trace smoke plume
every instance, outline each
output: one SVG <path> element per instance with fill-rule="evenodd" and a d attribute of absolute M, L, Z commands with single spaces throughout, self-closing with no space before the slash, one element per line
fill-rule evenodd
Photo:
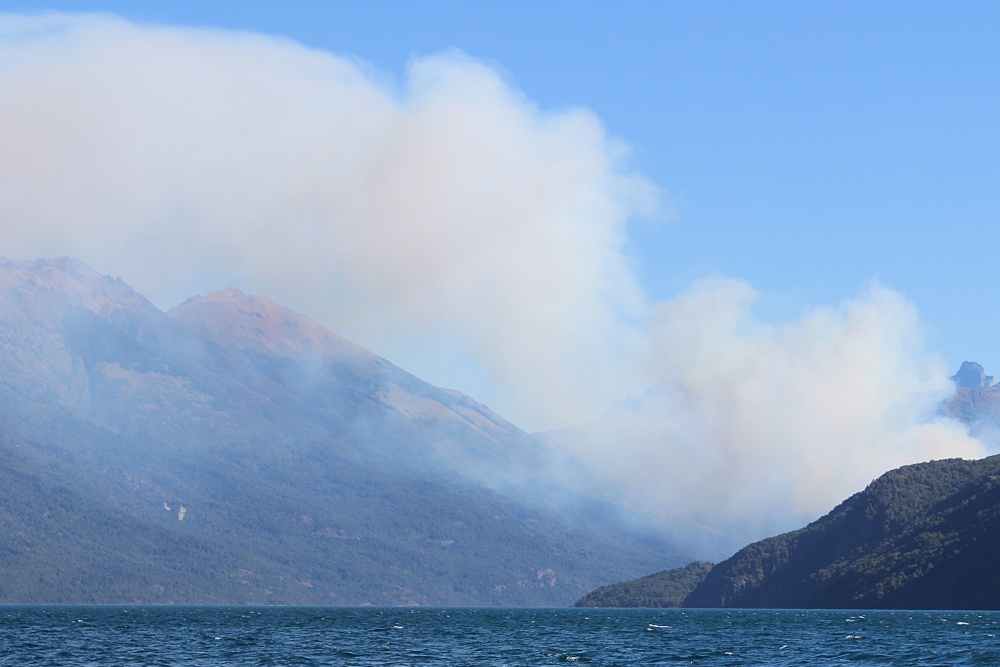
<path fill-rule="evenodd" d="M 76 255 L 100 269 L 117 274 L 165 308 L 199 290 L 235 284 L 282 301 L 434 381 L 447 383 L 437 364 L 486 368 L 469 379 L 482 385 L 486 399 L 523 423 L 568 422 L 583 413 L 575 406 L 599 403 L 576 372 L 595 346 L 619 345 L 628 332 L 620 317 L 642 309 L 640 294 L 621 252 L 628 217 L 653 204 L 656 192 L 642 176 L 628 170 L 625 151 L 587 110 L 541 111 L 488 66 L 455 51 L 412 61 L 398 85 L 372 73 L 363 64 L 280 40 L 248 34 L 136 25 L 109 16 L 4 17 L 0 23 L 0 221 L 6 255 L 20 257 Z"/>
<path fill-rule="evenodd" d="M 836 307 L 818 309 L 794 323 L 774 327 L 758 320 L 751 309 L 757 295 L 745 284 L 734 280 L 712 279 L 699 282 L 689 292 L 658 307 L 650 336 L 650 362 L 660 377 L 668 378 L 634 399 L 616 404 L 601 420 L 557 434 L 618 489 L 626 489 L 629 504 L 662 513 L 666 517 L 685 517 L 718 534 L 692 534 L 692 540 L 720 549 L 735 548 L 750 540 L 797 527 L 819 516 L 882 473 L 904 464 L 956 456 L 975 458 L 987 454 L 981 443 L 969 437 L 963 424 L 942 417 L 935 408 L 954 391 L 945 367 L 924 350 L 916 310 L 896 292 L 874 285 Z"/>
<path fill-rule="evenodd" d="M 274 298 L 435 383 L 465 390 L 525 428 L 550 428 L 585 422 L 614 400 L 666 382 L 590 427 L 563 434 L 569 454 L 627 488 L 633 503 L 663 513 L 736 518 L 814 515 L 890 467 L 923 458 L 984 453 L 959 427 L 928 412 L 948 392 L 947 373 L 921 346 L 918 317 L 900 295 L 875 286 L 837 307 L 819 309 L 795 323 L 772 327 L 752 317 L 753 290 L 736 280 L 709 280 L 667 303 L 651 304 L 638 284 L 625 251 L 629 220 L 656 210 L 657 190 L 628 164 L 628 150 L 586 109 L 540 110 L 496 69 L 457 51 L 414 59 L 398 82 L 360 62 L 278 39 L 245 33 L 134 24 L 108 15 L 0 15 L 0 240 L 3 254 L 20 259 L 71 254 L 128 282 L 165 308 L 197 292 L 232 285 Z"/>

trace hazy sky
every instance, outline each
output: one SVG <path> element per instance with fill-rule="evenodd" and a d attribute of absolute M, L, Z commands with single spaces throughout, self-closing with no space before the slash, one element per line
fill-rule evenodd
<path fill-rule="evenodd" d="M 232 285 L 270 297 L 310 316 L 433 383 L 466 391 L 530 430 L 559 427 L 595 418 L 615 399 L 640 395 L 656 381 L 680 380 L 699 418 L 669 427 L 674 460 L 681 443 L 713 453 L 700 462 L 712 476 L 720 459 L 748 469 L 794 459 L 813 428 L 825 428 L 823 448 L 850 441 L 842 471 L 808 453 L 789 471 L 830 491 L 801 504 L 808 515 L 892 465 L 929 456 L 984 453 L 949 424 L 926 430 L 926 408 L 948 393 L 946 377 L 968 358 L 1000 376 L 1000 312 L 992 288 L 1000 283 L 1000 85 L 1000 4 L 989 2 L 386 2 L 0 2 L 0 124 L 0 255 L 21 258 L 70 254 L 125 280 L 166 309 L 193 294 Z M 774 502 L 811 491 L 753 479 L 747 494 L 770 488 Z M 793 395 L 794 424 L 775 409 Z"/>
<path fill-rule="evenodd" d="M 914 302 L 935 348 L 955 367 L 968 357 L 1000 372 L 1000 348 L 994 343 L 1000 312 L 989 296 L 1000 275 L 996 244 L 1000 218 L 1000 87 L 995 84 L 1000 65 L 1000 7 L 994 2 L 527 2 L 405 2 L 370 0 L 358 2 L 95 2 L 46 2 L 0 2 L 0 10 L 104 10 L 139 21 L 239 29 L 286 37 L 308 46 L 365 61 L 381 76 L 403 81 L 409 60 L 455 48 L 500 70 L 534 105 L 552 111 L 579 106 L 593 111 L 609 133 L 632 148 L 630 163 L 662 190 L 664 223 L 632 226 L 628 236 L 642 285 L 654 300 L 669 298 L 708 273 L 744 279 L 762 293 L 761 307 L 774 317 L 793 318 L 812 307 L 852 296 L 874 277 Z"/>

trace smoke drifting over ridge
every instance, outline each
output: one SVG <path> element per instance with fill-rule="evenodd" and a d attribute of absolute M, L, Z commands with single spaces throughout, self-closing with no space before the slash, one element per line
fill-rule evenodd
<path fill-rule="evenodd" d="M 658 307 L 650 338 L 652 366 L 668 381 L 659 383 L 637 398 L 620 402 L 596 422 L 558 434 L 580 452 L 587 465 L 630 494 L 629 504 L 663 513 L 665 518 L 684 516 L 720 533 L 714 538 L 704 534 L 691 538 L 721 555 L 754 539 L 796 528 L 817 517 L 885 471 L 908 463 L 950 457 L 978 458 L 988 453 L 982 443 L 968 436 L 965 425 L 938 415 L 935 407 L 955 391 L 943 366 L 923 350 L 918 319 L 913 307 L 896 292 L 874 285 L 836 307 L 819 309 L 795 323 L 775 327 L 762 323 L 752 315 L 753 291 L 738 280 L 712 279 L 699 282 L 686 294 Z"/>
<path fill-rule="evenodd" d="M 642 316 L 643 302 L 620 250 L 629 216 L 653 205 L 656 190 L 640 175 L 627 171 L 624 148 L 607 136 L 595 116 L 582 109 L 542 113 L 492 69 L 457 52 L 412 61 L 400 86 L 389 85 L 349 60 L 304 48 L 292 43 L 248 34 L 138 26 L 113 18 L 52 15 L 40 18 L 5 17 L 0 25 L 0 145 L 0 213 L 6 255 L 18 257 L 77 255 L 102 270 L 118 273 L 161 306 L 171 307 L 195 290 L 230 284 L 273 297 L 402 364 L 412 360 L 403 337 L 428 350 L 445 337 L 434 355 L 488 365 L 487 395 L 520 421 L 570 423 L 576 414 L 544 398 L 570 394 L 562 405 L 599 404 L 602 397 L 583 395 L 583 376 L 567 383 L 594 347 L 620 348 L 632 334 L 627 319 Z M 441 383 L 431 361 L 410 369 Z M 610 363 L 599 372 L 606 380 L 615 370 Z M 516 402 L 497 397 L 524 396 Z"/>
<path fill-rule="evenodd" d="M 921 347 L 918 317 L 902 297 L 884 288 L 872 287 L 835 308 L 820 309 L 794 324 L 771 328 L 752 316 L 753 289 L 737 280 L 708 280 L 667 303 L 651 304 L 638 284 L 624 250 L 629 219 L 656 208 L 657 189 L 628 166 L 627 152 L 586 109 L 540 110 L 493 68 L 455 51 L 412 61 L 402 82 L 389 82 L 357 62 L 273 38 L 243 33 L 135 25 L 109 16 L 0 16 L 0 231 L 4 255 L 21 258 L 70 254 L 123 278 L 165 308 L 194 293 L 231 284 L 278 300 L 433 382 L 463 389 L 526 428 L 565 427 L 597 415 L 612 401 L 664 380 L 678 382 L 566 440 L 570 451 L 631 489 L 634 504 L 742 519 L 768 512 L 797 517 L 818 513 L 890 467 L 931 457 L 985 454 L 955 423 L 932 420 L 929 410 L 948 393 L 948 372 Z"/>

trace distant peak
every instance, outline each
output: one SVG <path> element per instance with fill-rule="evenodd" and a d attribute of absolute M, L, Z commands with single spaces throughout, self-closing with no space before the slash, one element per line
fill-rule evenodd
<path fill-rule="evenodd" d="M 983 367 L 978 362 L 964 361 L 956 374 L 950 378 L 958 387 L 969 388 L 986 388 L 994 385 L 994 380 L 993 376 L 987 376 Z"/>
<path fill-rule="evenodd" d="M 223 289 L 215 290 L 203 295 L 196 295 L 189 298 L 176 308 L 183 308 L 193 304 L 216 303 L 231 303 L 254 299 L 255 297 L 249 297 L 238 288 L 228 287 Z"/>
<path fill-rule="evenodd" d="M 94 277 L 104 277 L 80 259 L 68 256 L 54 258 L 40 258 L 35 260 L 17 261 L 5 260 L 5 264 L 31 271 L 41 271 L 47 269 L 55 270 L 75 278 Z"/>
<path fill-rule="evenodd" d="M 4 260 L 0 265 L 0 287 L 5 288 L 15 285 L 20 285 L 32 289 L 36 287 L 44 288 L 48 305 L 59 303 L 63 307 L 70 305 L 84 307 L 105 317 L 118 308 L 156 309 L 153 305 L 120 279 L 99 273 L 82 260 L 72 257 L 66 256 L 52 259 L 20 260 Z M 41 296 L 35 296 L 34 301 L 41 307 Z"/>
<path fill-rule="evenodd" d="M 245 296 L 241 290 L 231 287 L 214 291 L 209 293 L 205 298 L 210 299 L 216 298 L 221 299 L 227 299 Z"/>
<path fill-rule="evenodd" d="M 349 347 L 352 354 L 358 355 L 362 349 L 348 343 L 311 319 L 261 296 L 245 294 L 238 289 L 230 287 L 210 292 L 206 295 L 193 297 L 169 312 L 170 316 L 184 322 L 197 322 L 209 330 L 217 341 L 226 345 L 253 349 L 284 355 L 326 356 L 337 351 L 342 355 Z"/>

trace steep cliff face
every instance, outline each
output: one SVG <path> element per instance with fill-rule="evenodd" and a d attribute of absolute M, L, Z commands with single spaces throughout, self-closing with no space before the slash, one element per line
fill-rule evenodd
<path fill-rule="evenodd" d="M 629 577 L 654 568 L 672 548 L 662 536 L 623 528 L 616 509 L 579 497 L 577 513 L 558 512 L 550 502 L 528 502 L 528 487 L 546 485 L 532 465 L 544 445 L 467 396 L 433 386 L 271 301 L 229 289 L 198 297 L 165 314 L 119 280 L 100 275 L 77 260 L 0 263 L 0 450 L 5 480 L 0 491 L 0 602 L 179 602 L 323 604 L 566 604 L 608 576 L 607 565 Z"/>
<path fill-rule="evenodd" d="M 945 415 L 961 420 L 969 425 L 970 433 L 990 443 L 1000 442 L 1000 386 L 995 383 L 992 376 L 986 375 L 985 370 L 981 365 L 975 362 L 965 361 L 961 366 L 958 372 L 950 378 L 957 384 L 954 396 L 940 407 Z"/>
<path fill-rule="evenodd" d="M 994 381 L 993 376 L 987 376 L 982 365 L 976 362 L 966 361 L 961 364 L 957 373 L 950 378 L 959 388 L 974 389 L 982 389 L 990 387 L 994 385 Z"/>

